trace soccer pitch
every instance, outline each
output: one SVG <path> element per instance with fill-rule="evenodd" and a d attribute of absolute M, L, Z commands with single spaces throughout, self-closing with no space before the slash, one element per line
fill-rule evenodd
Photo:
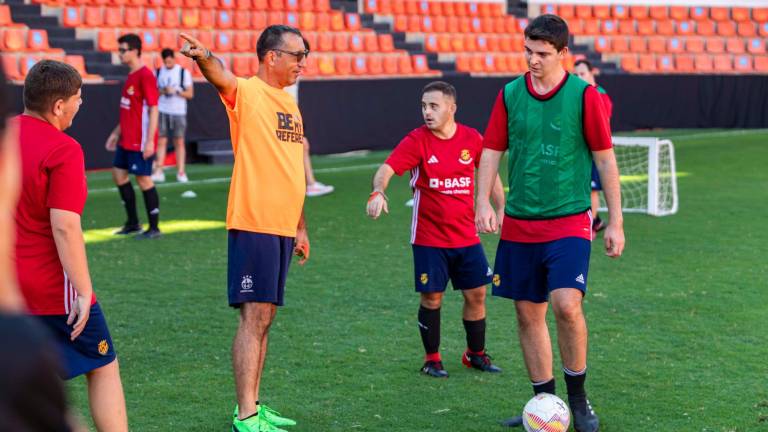
<path fill-rule="evenodd" d="M 765 255 L 768 238 L 768 131 L 659 131 L 651 134 L 674 140 L 679 178 L 680 209 L 677 215 L 662 218 L 625 214 L 626 252 L 616 262 L 603 255 L 601 240 L 594 243 L 585 308 L 590 332 L 587 390 L 601 422 L 601 431 L 768 431 L 768 290 L 768 266 Z M 260 400 L 299 422 L 294 431 L 501 431 L 498 420 L 519 413 L 531 394 L 518 342 L 513 302 L 489 296 L 487 348 L 504 372 L 493 376 L 464 368 L 459 359 L 466 345 L 461 320 L 461 294 L 449 292 L 443 305 L 441 353 L 451 378 L 440 380 L 419 375 L 423 354 L 416 324 L 418 297 L 413 288 L 410 237 L 411 209 L 403 205 L 410 195 L 406 177 L 394 179 L 389 189 L 390 213 L 374 222 L 363 215 L 372 176 L 384 153 L 353 157 L 314 157 L 317 179 L 336 187 L 334 194 L 305 202 L 313 253 L 306 267 L 292 265 L 286 290 L 286 306 L 280 309 L 271 330 Z M 114 238 L 106 234 L 123 223 L 124 213 L 108 172 L 88 173 L 90 195 L 83 219 L 94 289 L 105 311 L 119 357 L 131 431 L 229 431 L 235 401 L 229 348 L 237 323 L 237 313 L 227 306 L 225 214 L 230 167 L 190 166 L 191 185 L 160 185 L 163 237 L 153 242 Z M 72 402 L 88 423 L 85 382 L 82 376 L 68 385 Z M 482 237 L 490 262 L 495 254 L 496 236 Z M 565 387 L 559 367 L 555 370 L 559 395 L 565 399 Z M 195 190 L 197 198 L 181 198 L 185 190 Z"/>

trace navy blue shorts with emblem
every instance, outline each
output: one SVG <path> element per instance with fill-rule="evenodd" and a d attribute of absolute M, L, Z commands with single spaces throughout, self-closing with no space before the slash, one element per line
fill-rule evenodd
<path fill-rule="evenodd" d="M 150 176 L 152 173 L 152 167 L 155 156 L 145 160 L 143 157 L 143 153 L 139 151 L 131 151 L 123 149 L 118 144 L 113 162 L 113 166 L 127 171 L 131 174 L 142 176 Z"/>
<path fill-rule="evenodd" d="M 294 238 L 237 230 L 228 230 L 228 295 L 230 307 L 239 307 L 242 303 L 253 302 L 273 303 L 279 306 L 283 305 L 284 291 L 287 274 L 293 252 Z"/>
<path fill-rule="evenodd" d="M 490 283 L 492 274 L 481 244 L 458 248 L 444 248 L 412 245 L 414 262 L 415 286 L 417 292 L 444 292 L 450 278 L 454 289 L 463 290 L 476 288 Z"/>
<path fill-rule="evenodd" d="M 67 325 L 67 315 L 42 315 L 36 316 L 51 332 L 57 344 L 63 366 L 62 379 L 70 379 L 106 365 L 115 360 L 116 355 L 107 324 L 98 302 L 91 306 L 89 318 L 83 331 L 74 341 L 70 341 L 73 325 Z"/>
<path fill-rule="evenodd" d="M 598 169 L 597 171 L 596 165 L 593 160 L 592 164 L 591 179 L 591 189 L 594 191 L 601 191 L 602 187 L 600 179 Z"/>
<path fill-rule="evenodd" d="M 492 295 L 497 296 L 540 303 L 547 302 L 551 291 L 561 288 L 575 288 L 586 293 L 591 245 L 590 240 L 574 237 L 568 237 L 554 241 L 541 243 L 523 243 L 500 240 L 497 251 L 492 286 Z"/>

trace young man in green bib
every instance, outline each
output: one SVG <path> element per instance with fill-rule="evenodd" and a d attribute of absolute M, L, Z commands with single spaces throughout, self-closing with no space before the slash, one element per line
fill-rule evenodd
<path fill-rule="evenodd" d="M 586 290 L 592 235 L 592 217 L 590 209 L 591 163 L 595 161 L 604 189 L 610 217 L 604 236 L 606 255 L 619 258 L 623 250 L 624 240 L 618 169 L 611 143 L 610 125 L 598 92 L 581 79 L 566 73 L 561 63 L 568 52 L 568 27 L 564 20 L 554 15 L 541 15 L 530 22 L 525 31 L 525 53 L 529 72 L 507 84 L 501 91 L 493 108 L 485 136 L 477 183 L 476 224 L 479 232 L 494 232 L 499 222 L 489 202 L 489 195 L 503 152 L 509 151 L 509 190 L 493 279 L 493 295 L 514 299 L 522 351 L 534 392 L 555 394 L 551 341 L 545 317 L 550 302 L 557 322 L 558 341 L 574 427 L 577 432 L 596 432 L 600 422 L 586 397 L 585 385 L 587 365 L 587 328 L 582 309 L 582 300 Z"/>

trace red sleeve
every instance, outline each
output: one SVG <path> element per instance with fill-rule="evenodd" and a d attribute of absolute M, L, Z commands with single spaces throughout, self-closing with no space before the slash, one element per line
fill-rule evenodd
<path fill-rule="evenodd" d="M 84 164 L 84 158 L 82 150 L 76 142 L 70 142 L 56 147 L 46 160 L 45 165 L 48 175 L 48 190 L 46 207 L 70 211 L 81 215 L 87 198 L 87 188 Z"/>
<path fill-rule="evenodd" d="M 148 68 L 147 71 L 143 76 L 141 82 L 143 95 L 148 106 L 157 106 L 159 97 L 159 90 L 157 86 L 157 81 L 154 75 Z"/>
<path fill-rule="evenodd" d="M 598 151 L 610 149 L 612 146 L 610 126 L 600 95 L 594 87 L 588 86 L 584 93 L 584 101 L 583 124 L 584 136 L 591 151 Z"/>
<path fill-rule="evenodd" d="M 508 147 L 508 120 L 506 108 L 503 97 L 503 90 L 499 92 L 494 104 L 484 136 L 483 147 L 499 151 L 505 151 Z"/>
<path fill-rule="evenodd" d="M 410 133 L 399 143 L 384 163 L 390 165 L 398 176 L 402 175 L 407 171 L 416 167 L 420 163 L 422 158 L 420 150 L 419 142 L 412 132 Z"/>
<path fill-rule="evenodd" d="M 609 94 L 602 93 L 601 96 L 603 105 L 610 124 L 610 120 L 612 116 L 612 110 L 613 106 L 612 101 L 608 95 Z"/>

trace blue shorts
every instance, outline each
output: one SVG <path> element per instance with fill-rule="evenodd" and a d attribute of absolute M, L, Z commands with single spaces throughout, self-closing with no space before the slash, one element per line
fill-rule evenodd
<path fill-rule="evenodd" d="M 547 302 L 550 291 L 561 288 L 575 288 L 586 293 L 591 245 L 590 240 L 574 237 L 569 237 L 545 243 L 523 243 L 500 240 L 497 250 L 492 291 L 492 295 L 518 300 L 523 300 L 539 303 Z"/>
<path fill-rule="evenodd" d="M 130 151 L 124 149 L 118 145 L 114 156 L 113 166 L 120 169 L 126 170 L 131 174 L 142 176 L 150 176 L 152 173 L 152 168 L 155 157 L 154 155 L 146 160 L 143 157 L 143 153 L 139 151 Z"/>
<path fill-rule="evenodd" d="M 236 230 L 228 230 L 228 297 L 230 306 L 238 307 L 243 303 L 253 302 L 270 303 L 282 306 L 284 301 L 284 291 L 287 274 L 293 252 L 295 238 Z"/>
<path fill-rule="evenodd" d="M 458 248 L 444 248 L 412 245 L 414 262 L 415 286 L 417 292 L 444 292 L 450 278 L 454 289 L 463 290 L 476 288 L 490 283 L 492 272 L 489 266 L 481 244 Z"/>
<path fill-rule="evenodd" d="M 91 306 L 89 318 L 83 331 L 74 341 L 70 340 L 73 325 L 67 325 L 67 315 L 44 315 L 34 316 L 51 331 L 59 351 L 63 368 L 62 373 L 62 379 L 70 379 L 104 366 L 115 360 L 116 354 L 106 321 L 98 302 Z"/>
<path fill-rule="evenodd" d="M 600 180 L 599 173 L 593 160 L 592 164 L 591 179 L 591 189 L 594 191 L 601 191 L 602 189 L 601 181 Z"/>

